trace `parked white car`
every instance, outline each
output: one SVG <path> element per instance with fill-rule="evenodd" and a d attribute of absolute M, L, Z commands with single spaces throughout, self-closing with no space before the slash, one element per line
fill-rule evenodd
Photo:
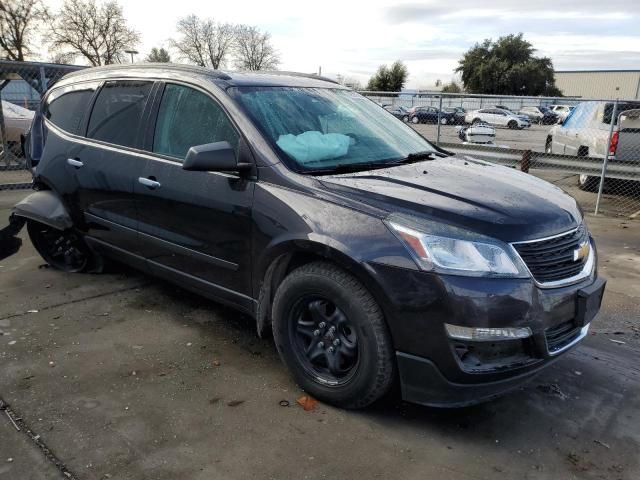
<path fill-rule="evenodd" d="M 22 146 L 21 144 L 22 136 L 26 134 L 31 124 L 34 114 L 34 112 L 9 102 L 2 100 L 2 107 L 5 125 L 6 139 L 7 143 L 11 152 L 18 156 L 22 156 Z M 0 140 L 0 150 L 2 147 Z"/>
<path fill-rule="evenodd" d="M 562 105 L 550 105 L 548 108 L 553 112 L 558 115 L 558 119 L 560 123 L 564 121 L 567 117 L 573 110 L 576 106 Z"/>
<path fill-rule="evenodd" d="M 472 124 L 483 123 L 498 126 L 507 127 L 513 129 L 521 129 L 530 127 L 531 125 L 529 118 L 524 115 L 518 115 L 508 110 L 496 108 L 489 108 L 466 112 L 465 121 Z"/>

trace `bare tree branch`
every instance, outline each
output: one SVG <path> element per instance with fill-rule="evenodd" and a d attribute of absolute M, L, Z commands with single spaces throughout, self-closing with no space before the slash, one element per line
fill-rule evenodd
<path fill-rule="evenodd" d="M 90 62 L 94 66 L 118 63 L 122 61 L 124 50 L 132 47 L 139 43 L 139 34 L 128 26 L 120 5 L 114 0 L 108 1 L 99 5 L 93 0 L 65 0 L 62 9 L 55 15 L 50 30 L 50 45 L 53 51 L 57 51 L 67 58 L 80 55 Z"/>
<path fill-rule="evenodd" d="M 202 19 L 195 15 L 190 15 L 179 20 L 177 26 L 180 38 L 176 40 L 171 40 L 171 45 L 179 52 L 179 56 L 185 60 L 200 66 L 216 69 L 224 66 L 228 55 L 232 49 L 235 27 L 229 23 L 220 24 L 211 19 Z"/>
<path fill-rule="evenodd" d="M 269 32 L 262 32 L 253 26 L 240 25 L 236 27 L 236 37 L 235 48 L 236 58 L 236 67 L 245 70 L 264 70 L 275 69 L 280 62 L 278 53 L 272 45 Z"/>
<path fill-rule="evenodd" d="M 29 45 L 35 29 L 46 15 L 46 9 L 40 0 L 0 0 L 0 51 L 4 57 L 10 60 L 24 61 L 30 53 Z"/>

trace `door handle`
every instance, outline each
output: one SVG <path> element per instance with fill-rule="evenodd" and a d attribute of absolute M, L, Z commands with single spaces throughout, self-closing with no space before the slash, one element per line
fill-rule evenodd
<path fill-rule="evenodd" d="M 150 178 L 139 177 L 138 180 L 139 183 L 151 189 L 156 189 L 161 187 L 161 186 L 160 182 L 157 182 L 157 181 Z"/>
<path fill-rule="evenodd" d="M 76 168 L 80 168 L 84 166 L 83 162 L 76 159 L 68 158 L 67 160 L 67 164 Z"/>

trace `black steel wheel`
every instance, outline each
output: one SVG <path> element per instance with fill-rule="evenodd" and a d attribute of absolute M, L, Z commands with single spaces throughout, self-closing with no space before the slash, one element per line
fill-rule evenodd
<path fill-rule="evenodd" d="M 350 323 L 346 316 L 331 300 L 318 296 L 307 296 L 301 298 L 290 312 L 292 316 L 289 320 L 290 335 L 294 342 L 294 351 L 300 363 L 307 372 L 319 382 L 329 385 L 337 385 L 348 381 L 358 367 L 358 342 L 356 330 Z"/>
<path fill-rule="evenodd" d="M 67 272 L 79 272 L 85 270 L 89 264 L 92 255 L 81 236 L 72 229 L 63 230 L 59 230 L 52 227 L 35 221 L 29 220 L 27 223 L 27 230 L 30 238 L 34 246 L 38 252 L 47 263 L 56 269 Z"/>
<path fill-rule="evenodd" d="M 319 400 L 345 408 L 360 408 L 371 404 L 389 391 L 395 376 L 395 361 L 390 336 L 380 308 L 370 293 L 356 278 L 332 264 L 323 262 L 314 262 L 295 269 L 283 280 L 275 295 L 272 314 L 274 339 L 280 355 L 298 384 L 307 392 Z"/>

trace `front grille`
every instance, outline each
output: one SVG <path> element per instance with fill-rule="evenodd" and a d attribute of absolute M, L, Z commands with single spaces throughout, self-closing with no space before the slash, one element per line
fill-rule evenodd
<path fill-rule="evenodd" d="M 576 230 L 557 236 L 543 240 L 512 244 L 529 269 L 534 278 L 541 283 L 560 281 L 578 275 L 582 270 L 588 258 L 588 254 L 574 261 L 574 252 L 579 249 L 585 242 L 589 242 L 588 233 L 583 223 Z"/>
<path fill-rule="evenodd" d="M 576 339 L 582 330 L 574 325 L 573 321 L 568 321 L 545 330 L 545 334 L 547 343 L 547 348 L 549 353 L 555 353 L 562 349 Z"/>

